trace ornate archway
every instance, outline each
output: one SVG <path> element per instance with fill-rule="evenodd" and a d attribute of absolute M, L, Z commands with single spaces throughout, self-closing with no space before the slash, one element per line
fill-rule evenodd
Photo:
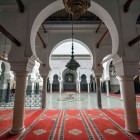
<path fill-rule="evenodd" d="M 91 1 L 91 5 L 89 9 L 88 10 L 96 15 L 104 22 L 108 29 L 111 35 L 112 41 L 112 55 L 113 55 L 117 54 L 119 46 L 119 40 L 118 31 L 113 19 L 110 14 L 106 11 L 104 7 L 103 7 L 97 3 L 93 1 Z M 52 14 L 64 8 L 63 2 L 62 0 L 58 0 L 50 4 L 43 9 L 42 10 L 37 16 L 34 21 L 32 26 L 30 38 L 30 42 L 32 47 L 31 49 L 34 55 L 35 56 L 36 56 L 35 43 L 35 38 L 38 30 L 43 21 L 47 18 Z"/>
<path fill-rule="evenodd" d="M 65 69 L 63 73 L 63 87 L 64 91 L 76 91 L 76 79 L 77 75 L 76 71 L 70 71 L 72 70 Z"/>

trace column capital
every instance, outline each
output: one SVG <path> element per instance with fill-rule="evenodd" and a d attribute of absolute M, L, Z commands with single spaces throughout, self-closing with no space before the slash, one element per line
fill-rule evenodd
<path fill-rule="evenodd" d="M 50 68 L 45 65 L 46 66 L 40 65 L 39 70 L 41 77 L 48 77 L 48 76 L 50 69 Z"/>
<path fill-rule="evenodd" d="M 80 81 L 82 80 L 78 80 L 78 83 L 82 82 Z"/>
<path fill-rule="evenodd" d="M 134 81 L 134 76 L 126 75 L 122 75 L 124 76 L 117 76 L 116 78 L 120 81 Z"/>
<path fill-rule="evenodd" d="M 30 80 L 31 82 L 35 82 L 36 80 L 32 78 Z"/>
<path fill-rule="evenodd" d="M 16 73 L 28 73 L 32 72 L 32 69 L 34 65 L 30 65 L 29 63 L 25 62 L 12 62 L 11 65 L 11 70 L 15 72 Z"/>
<path fill-rule="evenodd" d="M 127 59 L 120 57 L 122 58 L 118 58 L 114 60 L 113 59 L 113 64 L 115 67 L 116 72 L 116 76 L 122 76 L 126 75 L 130 76 L 134 76 L 139 74 L 139 68 L 138 70 L 139 65 L 139 61 L 135 60 L 125 60 Z"/>
<path fill-rule="evenodd" d="M 99 74 L 95 74 L 95 80 L 98 76 L 99 78 L 103 75 Z"/>
<path fill-rule="evenodd" d="M 21 77 L 22 77 L 26 76 L 27 78 L 28 72 L 26 71 L 15 71 L 15 75 Z"/>
<path fill-rule="evenodd" d="M 45 79 L 49 76 L 46 75 L 41 75 L 42 78 Z"/>
<path fill-rule="evenodd" d="M 97 66 L 92 68 L 94 72 L 95 76 L 100 76 L 101 78 L 103 71 L 103 66 L 99 64 L 97 64 Z"/>

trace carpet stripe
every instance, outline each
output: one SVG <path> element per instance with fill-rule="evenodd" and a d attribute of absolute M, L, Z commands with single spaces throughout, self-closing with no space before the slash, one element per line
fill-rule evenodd
<path fill-rule="evenodd" d="M 80 109 L 80 113 L 82 117 L 83 115 L 82 120 L 86 129 L 86 131 L 90 140 L 95 140 L 95 138 L 91 131 L 91 130 L 86 120 L 82 111 Z"/>
<path fill-rule="evenodd" d="M 116 109 L 112 109 L 108 110 L 108 111 L 117 116 L 123 120 L 125 121 L 124 110 Z M 140 109 L 137 109 L 137 113 L 138 123 L 139 128 L 140 126 Z M 124 127 L 125 127 L 125 126 L 124 125 Z"/>
<path fill-rule="evenodd" d="M 34 119 L 37 119 L 35 118 L 39 116 L 38 115 L 43 111 L 40 110 L 36 110 L 38 111 L 35 111 L 32 115 L 25 119 L 25 123 L 24 123 L 26 128 L 27 127 L 30 125 L 32 124 L 30 123 L 32 123 Z M 0 138 L 0 139 L 4 140 L 9 139 L 15 140 L 20 134 L 16 135 L 12 135 L 8 134 L 11 132 L 9 131 L 7 131 L 7 132 L 3 134 Z"/>
<path fill-rule="evenodd" d="M 108 139 L 106 140 L 110 139 L 111 136 L 113 140 L 114 139 L 119 139 L 121 136 L 121 139 L 125 140 L 132 139 L 125 134 L 117 127 L 116 128 L 116 124 L 115 126 L 113 122 L 112 124 L 112 120 L 111 122 L 108 117 L 98 110 L 95 113 L 95 110 L 87 110 L 85 111 L 89 114 L 88 115 L 92 121 L 92 123 L 93 123 L 97 126 L 104 138 L 104 139 Z"/>
<path fill-rule="evenodd" d="M 85 126 L 84 118 L 82 114 L 79 110 L 68 110 L 70 109 L 66 110 L 66 113 L 64 117 L 63 126 L 61 127 L 64 127 L 64 140 L 93 140 L 94 138 L 94 136 L 92 136 L 92 132 L 89 130 L 90 131 L 86 131 L 90 128 L 87 126 L 86 127 L 87 123 Z M 91 133 L 89 134 L 89 136 L 87 132 Z"/>
<path fill-rule="evenodd" d="M 125 119 L 124 119 L 118 115 L 116 114 L 118 113 L 112 113 L 112 111 L 106 109 L 102 111 L 104 111 L 104 113 L 107 113 L 105 114 L 111 118 L 111 119 L 115 121 L 121 126 L 124 128 L 125 126 Z M 140 139 L 140 135 L 139 137 L 140 133 L 138 134 L 130 133 L 131 135 L 139 139 Z M 123 110 L 119 110 L 116 112 L 123 113 L 124 114 Z M 138 119 L 138 123 L 140 124 L 140 119 Z M 138 108 L 137 113 L 139 113 L 140 109 L 139 110 Z M 120 119 L 119 120 L 119 121 L 116 120 Z"/>
<path fill-rule="evenodd" d="M 88 118 L 85 112 L 85 110 L 81 110 L 83 111 L 83 115 L 84 115 L 87 122 L 95 138 L 95 139 L 99 139 L 96 133 L 96 132 L 93 127 L 92 124 Z"/>
<path fill-rule="evenodd" d="M 1 136 L 8 131 L 10 130 L 12 125 L 11 123 L 12 123 L 12 118 L 10 118 L 11 120 L 8 121 L 8 126 L 6 127 L 5 123 L 4 123 L 4 126 L 5 127 L 4 130 L 3 130 L 0 132 L 0 136 Z M 36 111 L 30 110 L 29 111 L 27 110 L 25 111 L 25 119 L 31 115 L 32 114 Z M 12 113 L 13 116 L 13 111 L 12 112 L 10 112 L 10 114 Z M 27 114 L 26 113 L 27 113 Z M 3 122 L 4 122 L 4 121 Z M 2 124 L 1 125 L 2 125 Z"/>
<path fill-rule="evenodd" d="M 52 130 L 48 139 L 51 140 L 53 140 L 55 136 L 56 132 L 58 128 L 58 126 L 61 116 L 63 113 L 62 109 L 61 111 L 59 111 L 58 115 L 53 126 Z"/>
<path fill-rule="evenodd" d="M 45 110 L 39 115 L 40 116 L 36 118 L 33 122 L 24 132 L 24 133 L 21 134 L 18 138 L 18 140 L 22 139 L 24 136 L 25 138 L 25 136 L 33 127 L 38 121 L 43 114 L 45 114 L 46 111 Z"/>
<path fill-rule="evenodd" d="M 61 111 L 63 110 L 59 111 L 58 116 L 53 126 L 52 130 L 48 139 L 50 140 L 54 139 L 57 127 L 60 120 L 61 114 L 62 116 L 63 111 Z"/>
<path fill-rule="evenodd" d="M 6 132 L 4 132 L 1 137 L 0 135 L 0 140 L 17 140 L 48 140 L 46 139 L 53 140 L 104 140 L 129 140 L 127 139 L 135 140 L 140 139 L 140 136 L 136 134 L 132 134 L 124 129 L 125 123 L 123 117 L 122 117 L 124 114 L 123 110 L 119 109 L 115 110 L 116 109 L 106 110 L 108 109 L 98 110 L 78 110 L 74 109 L 74 110 L 69 109 L 67 110 L 49 110 L 45 111 L 41 110 L 26 110 L 25 116 L 25 120 L 24 122 L 26 130 L 21 134 L 11 136 L 9 133 L 10 128 L 8 127 Z M 107 129 L 114 130 L 118 131 L 116 135 L 112 135 L 112 134 L 105 131 Z M 101 134 L 102 138 L 97 135 L 97 132 L 93 126 L 94 124 L 95 126 Z M 0 128 L 2 131 L 2 127 L 0 124 Z M 8 122 L 6 121 L 4 120 L 4 122 Z M 11 125 L 9 122 L 9 126 Z"/>
<path fill-rule="evenodd" d="M 88 119 L 90 123 L 91 124 L 93 129 L 97 136 L 100 140 L 104 140 L 104 138 L 99 130 L 95 124 L 91 119 L 85 110 L 84 113 Z"/>
<path fill-rule="evenodd" d="M 10 125 L 9 127 L 0 132 L 0 136 L 1 136 L 12 128 L 11 127 Z"/>
<path fill-rule="evenodd" d="M 66 113 L 66 111 L 64 109 L 63 116 L 61 119 L 62 119 L 60 126 L 59 132 L 58 136 L 58 140 L 63 140 L 64 138 L 64 132 L 65 118 L 64 117 Z M 56 138 L 57 140 L 57 137 L 55 137 Z"/>
<path fill-rule="evenodd" d="M 108 110 L 108 111 L 118 117 L 123 120 L 125 120 L 124 116 L 124 112 L 123 114 L 122 111 L 121 112 L 122 115 L 121 116 L 116 112 L 111 111 L 113 110 Z M 126 126 L 122 124 L 123 128 L 124 127 Z"/>
<path fill-rule="evenodd" d="M 24 140 L 44 140 L 49 138 L 50 134 L 55 122 L 58 117 L 58 115 L 60 111 L 56 110 L 49 110 L 44 113 L 46 114 L 44 114 L 41 116 L 40 116 L 38 121 L 37 122 L 32 128 L 25 136 L 23 139 Z"/>
<path fill-rule="evenodd" d="M 99 110 L 101 112 L 106 116 L 107 116 L 110 121 L 119 129 L 127 136 L 132 140 L 137 140 L 135 137 L 125 130 L 122 126 L 117 123 L 115 122 L 117 121 L 115 121 L 109 116 L 105 113 L 103 112 L 105 111 Z"/>
<path fill-rule="evenodd" d="M 0 115 L 6 114 L 4 115 L 11 113 L 9 112 L 13 112 L 13 110 L 0 110 Z"/>

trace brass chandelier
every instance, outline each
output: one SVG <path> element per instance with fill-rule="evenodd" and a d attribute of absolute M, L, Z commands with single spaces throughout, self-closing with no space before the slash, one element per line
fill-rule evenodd
<path fill-rule="evenodd" d="M 72 53 L 71 51 L 72 55 L 71 53 L 71 58 L 69 62 L 67 63 L 66 67 L 71 70 L 77 70 L 77 68 L 81 66 L 79 64 L 74 58 L 74 49 L 73 36 L 73 15 L 72 17 Z"/>
<path fill-rule="evenodd" d="M 75 19 L 77 19 L 84 13 L 85 13 L 90 6 L 90 0 L 63 0 L 64 5 L 67 12 L 71 13 Z"/>
<path fill-rule="evenodd" d="M 73 18 L 77 19 L 84 13 L 85 13 L 90 6 L 90 0 L 63 0 L 64 6 L 65 6 L 65 10 L 71 14 L 72 16 L 72 52 L 70 61 L 67 63 L 66 67 L 71 70 L 78 70 L 76 69 L 81 66 L 79 64 L 74 58 L 74 50 L 73 35 Z"/>

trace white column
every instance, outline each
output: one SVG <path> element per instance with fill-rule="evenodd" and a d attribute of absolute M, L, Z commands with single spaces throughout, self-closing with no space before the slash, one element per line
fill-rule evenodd
<path fill-rule="evenodd" d="M 100 83 L 100 76 L 96 76 L 96 85 L 97 99 L 97 108 L 101 109 L 102 107 L 101 96 Z"/>
<path fill-rule="evenodd" d="M 88 87 L 88 93 L 90 93 L 90 83 L 87 83 Z"/>
<path fill-rule="evenodd" d="M 63 87 L 63 79 L 61 83 L 62 91 L 64 90 Z"/>
<path fill-rule="evenodd" d="M 59 93 L 62 93 L 62 83 L 63 82 L 59 81 Z"/>
<path fill-rule="evenodd" d="M 124 104 L 125 121 L 125 129 L 129 131 L 134 133 L 138 133 L 139 132 L 138 125 L 137 115 L 136 106 L 135 88 L 134 87 L 134 80 L 132 76 L 120 76 L 122 77 L 118 77 L 120 84 L 120 90 L 123 96 Z"/>
<path fill-rule="evenodd" d="M 120 90 L 120 99 L 123 99 L 123 94 Z"/>
<path fill-rule="evenodd" d="M 43 77 L 43 83 L 42 96 L 42 107 L 44 110 L 47 106 L 47 76 L 43 76 L 42 79 Z"/>
<path fill-rule="evenodd" d="M 26 82 L 26 89 L 28 86 L 29 75 L 27 75 Z"/>
<path fill-rule="evenodd" d="M 50 82 L 50 93 L 52 93 L 52 82 Z"/>
<path fill-rule="evenodd" d="M 32 82 L 32 90 L 34 93 L 34 82 Z"/>
<path fill-rule="evenodd" d="M 26 88 L 26 84 L 27 72 L 16 72 L 16 88 L 15 99 L 14 108 L 13 119 L 12 128 L 10 133 L 13 134 L 17 134 L 22 132 L 22 130 L 23 132 L 25 128 L 24 125 L 24 114 L 25 102 Z"/>
<path fill-rule="evenodd" d="M 123 99 L 123 93 L 121 92 L 121 88 L 120 90 L 120 99 Z M 120 82 L 120 77 L 117 76 L 116 78 L 119 80 L 119 84 Z"/>
<path fill-rule="evenodd" d="M 93 81 L 93 92 L 96 92 L 95 87 L 95 81 Z"/>
<path fill-rule="evenodd" d="M 78 85 L 78 81 L 76 81 L 76 90 L 77 92 L 79 88 L 78 87 L 79 83 Z"/>
<path fill-rule="evenodd" d="M 79 86 L 78 85 L 79 88 L 79 93 L 81 93 L 81 88 L 80 81 L 78 82 Z"/>
<path fill-rule="evenodd" d="M 109 96 L 109 81 L 106 81 L 106 88 L 107 96 Z"/>

